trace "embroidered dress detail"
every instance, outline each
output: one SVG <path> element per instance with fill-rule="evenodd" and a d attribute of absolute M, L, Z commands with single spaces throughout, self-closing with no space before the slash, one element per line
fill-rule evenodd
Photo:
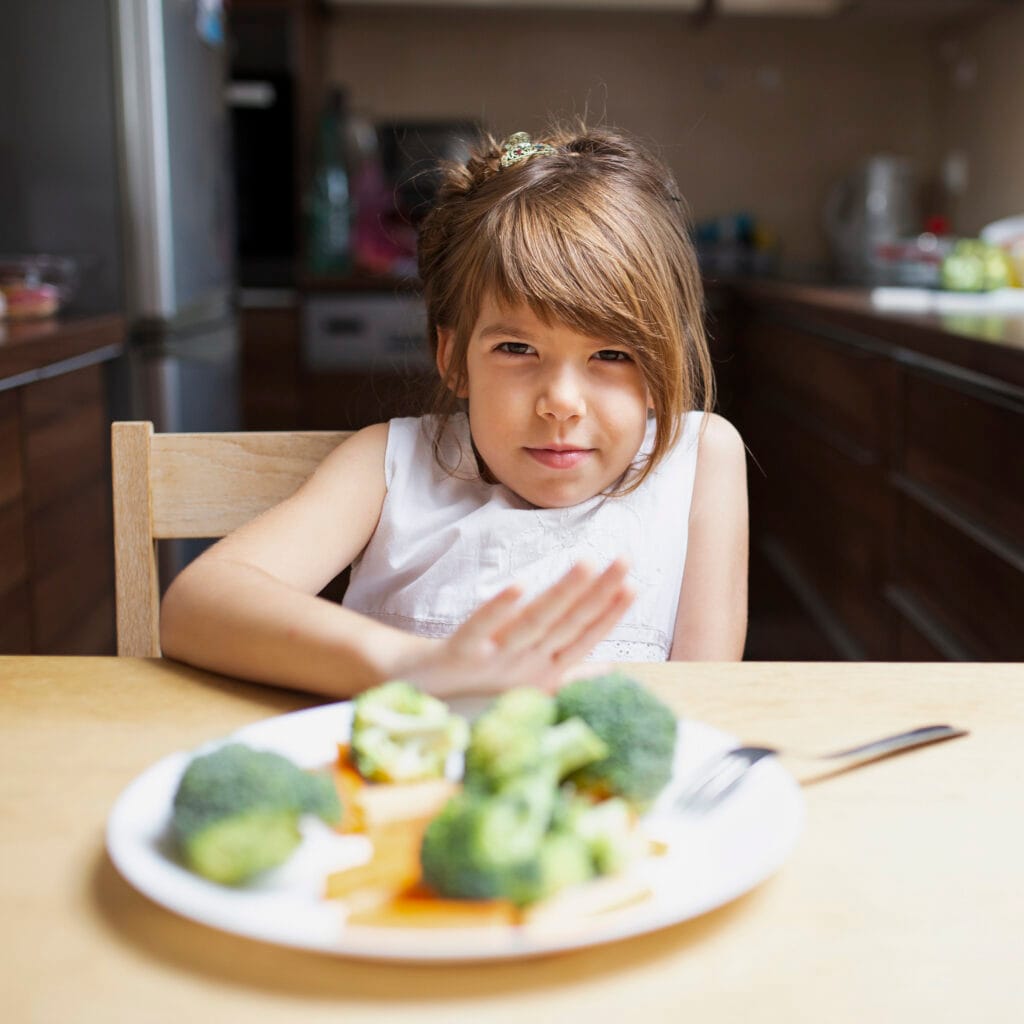
<path fill-rule="evenodd" d="M 451 473 L 438 464 L 432 451 L 433 421 L 430 417 L 391 420 L 385 462 L 387 493 L 377 530 L 354 566 L 343 604 L 365 615 L 425 637 L 444 637 L 455 631 L 479 605 L 515 579 L 531 597 L 555 582 L 581 557 L 602 568 L 619 555 L 627 560 L 637 598 L 617 627 L 593 651 L 590 659 L 605 661 L 659 661 L 669 657 L 686 553 L 688 519 L 695 474 L 700 413 L 687 414 L 678 443 L 634 492 L 617 498 L 601 495 L 571 508 L 543 509 L 532 506 L 502 485 L 483 482 L 478 472 L 465 415 L 453 416 L 442 440 L 441 454 Z M 641 451 L 646 454 L 653 443 L 655 426 L 651 420 Z"/>

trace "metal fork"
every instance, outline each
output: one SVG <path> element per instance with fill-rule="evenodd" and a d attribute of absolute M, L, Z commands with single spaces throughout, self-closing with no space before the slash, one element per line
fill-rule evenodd
<path fill-rule="evenodd" d="M 967 731 L 948 725 L 932 725 L 885 737 L 854 747 L 822 755 L 801 755 L 762 746 L 742 746 L 717 755 L 697 772 L 694 780 L 679 793 L 672 803 L 676 811 L 690 813 L 706 813 L 722 802 L 743 780 L 752 766 L 765 757 L 783 755 L 788 759 L 814 765 L 821 774 L 832 775 L 906 750 L 965 735 Z"/>

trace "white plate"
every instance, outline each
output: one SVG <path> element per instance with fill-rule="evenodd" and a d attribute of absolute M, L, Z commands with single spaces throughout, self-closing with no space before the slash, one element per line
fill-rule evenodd
<path fill-rule="evenodd" d="M 136 778 L 118 798 L 107 823 L 107 848 L 116 867 L 130 884 L 159 904 L 196 921 L 232 933 L 282 945 L 347 956 L 400 961 L 476 961 L 523 957 L 596 945 L 644 933 L 692 918 L 737 898 L 773 874 L 790 854 L 804 822 L 803 800 L 798 784 L 771 758 L 758 763 L 741 786 L 711 814 L 694 818 L 671 811 L 672 796 L 712 754 L 735 744 L 733 738 L 699 721 L 681 720 L 673 780 L 643 821 L 646 833 L 668 842 L 667 854 L 646 858 L 638 868 L 652 896 L 628 907 L 575 920 L 467 928 L 379 927 L 347 925 L 342 904 L 321 898 L 327 872 L 367 859 L 370 845 L 364 836 L 339 836 L 315 819 L 304 826 L 304 841 L 287 863 L 244 888 L 224 887 L 198 877 L 178 863 L 169 834 L 172 800 L 182 773 L 196 751 L 180 752 L 162 759 Z M 231 740 L 279 752 L 305 767 L 323 766 L 336 758 L 337 743 L 348 739 L 352 706 L 346 702 L 313 708 L 258 722 L 203 750 Z"/>

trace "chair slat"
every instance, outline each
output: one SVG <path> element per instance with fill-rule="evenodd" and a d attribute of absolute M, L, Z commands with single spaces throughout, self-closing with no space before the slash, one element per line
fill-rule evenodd
<path fill-rule="evenodd" d="M 152 435 L 151 472 L 153 511 L 153 534 L 157 539 L 221 537 L 293 494 L 332 449 L 350 435 L 344 432 L 296 432 Z"/>
<path fill-rule="evenodd" d="M 118 653 L 123 656 L 159 656 L 159 580 L 155 541 L 176 538 L 220 538 L 294 493 L 329 453 L 349 436 L 349 432 L 262 432 L 155 434 L 150 422 L 125 422 L 112 425 L 112 448 Z"/>

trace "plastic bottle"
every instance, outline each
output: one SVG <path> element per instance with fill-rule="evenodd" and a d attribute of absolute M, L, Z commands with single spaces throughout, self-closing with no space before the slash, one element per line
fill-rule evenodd
<path fill-rule="evenodd" d="M 334 90 L 328 98 L 320 119 L 313 176 L 307 196 L 307 267 L 311 273 L 328 275 L 349 273 L 352 265 L 352 232 L 353 212 L 346 144 L 346 104 L 342 90 Z"/>

